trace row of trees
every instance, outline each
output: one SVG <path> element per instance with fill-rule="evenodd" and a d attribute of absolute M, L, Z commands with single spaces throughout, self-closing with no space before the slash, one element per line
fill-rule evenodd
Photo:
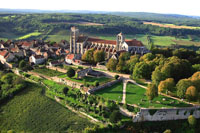
<path fill-rule="evenodd" d="M 102 50 L 89 49 L 89 50 L 84 53 L 82 57 L 82 60 L 92 64 L 96 64 L 96 63 L 104 61 L 106 56 L 106 53 Z"/>

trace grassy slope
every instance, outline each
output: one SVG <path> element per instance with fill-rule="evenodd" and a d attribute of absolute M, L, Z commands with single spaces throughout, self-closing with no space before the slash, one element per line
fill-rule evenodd
<path fill-rule="evenodd" d="M 123 83 L 121 82 L 118 83 L 110 87 L 97 91 L 95 94 L 111 100 L 115 100 L 120 102 L 122 101 L 123 89 Z"/>
<path fill-rule="evenodd" d="M 17 40 L 20 40 L 29 38 L 33 36 L 36 37 L 42 34 L 39 32 L 31 32 L 33 33 L 29 33 L 20 37 L 17 38 Z"/>
<path fill-rule="evenodd" d="M 126 92 L 127 96 L 126 94 L 126 102 L 130 104 L 137 104 L 137 106 L 139 102 L 139 106 L 144 107 L 186 107 L 190 105 L 184 104 L 186 103 L 179 102 L 175 100 L 159 95 L 159 96 L 153 99 L 152 103 L 149 103 L 149 101 L 145 95 L 143 95 L 147 92 L 146 91 L 145 89 L 133 84 L 129 83 L 127 85 Z M 161 100 L 164 98 L 167 100 L 165 101 Z M 174 103 L 172 104 L 169 103 L 171 102 L 174 101 Z M 161 102 L 162 103 L 157 103 L 157 101 Z M 142 100 L 143 98 L 143 102 Z"/>
<path fill-rule="evenodd" d="M 20 93 L 8 102 L 0 107 L 0 129 L 3 130 L 8 130 L 12 129 L 16 131 L 30 131 L 34 132 L 59 131 L 68 131 L 81 132 L 84 128 L 93 125 L 86 119 L 82 118 L 76 114 L 73 113 L 65 108 L 61 105 L 41 94 L 41 87 L 34 84 L 30 84 L 28 88 L 22 92 Z"/>

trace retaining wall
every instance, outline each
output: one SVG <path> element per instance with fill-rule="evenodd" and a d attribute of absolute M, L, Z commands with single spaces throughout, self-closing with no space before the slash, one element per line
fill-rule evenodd
<path fill-rule="evenodd" d="M 107 87 L 109 87 L 123 80 L 122 79 L 121 76 L 118 80 L 112 81 L 105 84 L 99 86 L 91 89 L 87 91 L 89 92 L 86 93 L 91 94 L 92 94 L 97 91 L 103 89 Z"/>
<path fill-rule="evenodd" d="M 196 118 L 200 118 L 200 107 L 198 106 L 194 107 L 190 107 L 178 108 L 162 109 L 141 109 L 140 112 L 139 111 L 133 119 L 133 122 L 151 121 L 161 121 L 174 120 L 187 119 L 189 115 L 193 115 Z"/>

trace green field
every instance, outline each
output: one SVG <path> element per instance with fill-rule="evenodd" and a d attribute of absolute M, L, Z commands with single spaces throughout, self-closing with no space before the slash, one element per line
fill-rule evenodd
<path fill-rule="evenodd" d="M 106 88 L 103 89 L 96 92 L 95 93 L 96 95 L 101 96 L 110 100 L 113 100 L 121 102 L 122 101 L 123 91 L 123 83 L 121 82 L 118 83 L 110 87 Z"/>
<path fill-rule="evenodd" d="M 146 94 L 145 96 L 146 91 L 145 89 L 138 86 L 134 84 L 129 83 L 127 84 L 126 93 L 126 102 L 129 104 L 135 104 L 141 107 L 143 107 L 148 108 L 148 107 L 152 108 L 169 107 L 184 107 L 191 106 L 182 102 L 180 102 L 176 100 L 159 95 L 159 96 L 153 99 L 152 103 L 148 102 L 150 101 L 148 100 Z M 163 102 L 163 97 L 166 100 L 164 101 Z"/>
<path fill-rule="evenodd" d="M 43 33 L 37 32 L 31 32 L 33 33 L 29 33 L 23 36 L 17 38 L 17 40 L 20 40 L 29 38 L 33 36 L 36 37 L 42 34 Z"/>
<path fill-rule="evenodd" d="M 17 95 L 12 99 L 5 104 L 1 105 L 0 112 L 0 127 L 1 131 L 5 131 L 12 130 L 19 132 L 19 131 L 34 132 L 36 133 L 41 132 L 81 132 L 85 128 L 93 125 L 87 119 L 83 118 L 63 107 L 63 106 L 52 100 L 41 94 L 42 90 L 41 86 L 35 85 L 37 84 L 30 83 L 28 88 L 26 89 L 22 92 Z"/>

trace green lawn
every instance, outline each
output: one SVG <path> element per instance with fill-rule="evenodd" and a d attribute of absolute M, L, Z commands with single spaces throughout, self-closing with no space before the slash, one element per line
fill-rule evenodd
<path fill-rule="evenodd" d="M 38 73 L 51 77 L 56 76 L 64 74 L 64 73 L 50 69 L 44 68 L 37 68 L 32 71 Z"/>
<path fill-rule="evenodd" d="M 134 84 L 129 83 L 127 84 L 126 93 L 126 102 L 130 104 L 136 104 L 142 107 L 148 108 L 149 107 L 153 107 L 151 108 L 156 107 L 154 108 L 159 107 L 184 107 L 191 106 L 182 102 L 180 102 L 176 100 L 159 95 L 159 96 L 153 99 L 152 103 L 151 104 L 145 95 L 146 90 L 145 89 L 138 86 Z M 165 100 L 167 101 L 163 101 L 163 98 L 167 99 Z M 174 102 L 175 103 L 170 103 L 170 102 Z M 159 102 L 161 103 L 158 103 Z"/>
<path fill-rule="evenodd" d="M 1 131 L 13 130 L 19 132 L 19 131 L 34 132 L 36 133 L 41 132 L 81 132 L 85 128 L 89 126 L 94 126 L 86 119 L 81 117 L 65 108 L 61 105 L 54 101 L 41 94 L 42 88 L 42 87 L 32 83 L 29 83 L 29 88 L 26 89 L 20 93 L 3 105 L 1 105 L 0 110 L 0 127 Z"/>
<path fill-rule="evenodd" d="M 101 96 L 110 100 L 113 100 L 121 102 L 122 101 L 123 91 L 123 83 L 121 82 L 118 83 L 110 87 L 106 88 L 103 89 L 96 92 L 95 93 L 96 95 Z"/>

